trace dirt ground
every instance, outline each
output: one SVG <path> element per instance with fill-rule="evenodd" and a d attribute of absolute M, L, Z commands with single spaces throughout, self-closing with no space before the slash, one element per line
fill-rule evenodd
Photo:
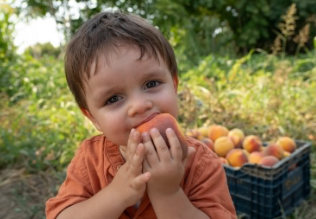
<path fill-rule="evenodd" d="M 24 169 L 15 170 L 11 169 L 4 170 L 0 170 L 0 219 L 45 219 L 45 203 L 48 198 L 55 195 L 59 185 L 62 181 L 64 177 L 62 174 L 50 174 L 45 172 L 34 175 L 26 174 Z"/>

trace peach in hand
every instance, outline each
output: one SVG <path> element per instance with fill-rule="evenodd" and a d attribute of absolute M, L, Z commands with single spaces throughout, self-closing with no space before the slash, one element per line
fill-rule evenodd
<path fill-rule="evenodd" d="M 292 138 L 288 137 L 284 137 L 286 136 L 282 137 L 281 137 L 277 140 L 276 144 L 280 146 L 286 151 L 290 153 L 293 153 L 296 149 L 297 147 L 295 142 Z"/>
<path fill-rule="evenodd" d="M 175 118 L 171 115 L 167 113 L 162 113 L 157 115 L 150 120 L 142 124 L 138 127 L 135 129 L 141 133 L 148 132 L 153 128 L 157 128 L 165 141 L 168 147 L 170 148 L 170 146 L 166 133 L 166 129 L 168 128 L 172 128 L 178 138 L 182 148 L 183 154 L 183 159 L 187 158 L 188 150 L 187 141 L 185 136 L 180 126 L 177 122 Z"/>

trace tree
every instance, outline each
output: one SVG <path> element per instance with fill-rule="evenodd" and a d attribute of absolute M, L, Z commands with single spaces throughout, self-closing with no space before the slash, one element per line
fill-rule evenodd
<path fill-rule="evenodd" d="M 54 17 L 64 32 L 67 40 L 73 34 L 82 23 L 93 15 L 101 11 L 111 8 L 135 13 L 147 19 L 159 28 L 170 40 L 184 61 L 192 62 L 196 62 L 203 56 L 213 53 L 227 53 L 231 47 L 238 53 L 246 53 L 253 48 L 261 48 L 269 51 L 279 31 L 278 25 L 281 21 L 282 16 L 291 5 L 292 3 L 296 3 L 297 11 L 296 30 L 295 35 L 308 21 L 312 27 L 316 26 L 316 1 L 306 0 L 255 0 L 183 0 L 110 0 L 106 1 L 100 0 L 76 0 L 77 6 L 66 0 L 22 0 L 28 5 L 24 10 L 28 16 L 44 16 L 48 14 Z M 294 42 L 288 44 L 287 51 L 293 54 Z M 316 28 L 310 28 L 310 39 L 316 34 Z M 307 46 L 312 47 L 312 40 L 309 40 Z"/>

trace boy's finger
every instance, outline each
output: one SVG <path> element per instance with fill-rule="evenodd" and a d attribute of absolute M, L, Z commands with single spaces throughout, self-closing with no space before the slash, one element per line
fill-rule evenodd
<path fill-rule="evenodd" d="M 145 146 L 141 143 L 140 143 L 137 148 L 136 153 L 135 153 L 131 162 L 130 172 L 134 175 L 136 176 L 140 174 L 142 170 L 142 163 L 143 163 L 146 152 L 146 150 Z"/>
<path fill-rule="evenodd" d="M 150 137 L 148 133 L 146 132 L 142 134 L 143 140 L 143 142 L 146 148 L 146 159 L 149 165 L 152 167 L 158 164 L 159 163 L 159 159 L 154 146 Z"/>
<path fill-rule="evenodd" d="M 143 189 L 146 184 L 150 178 L 151 176 L 152 175 L 148 172 L 146 172 L 136 177 L 133 182 L 133 187 L 135 190 L 139 190 Z"/>
<path fill-rule="evenodd" d="M 128 154 L 129 149 L 129 145 L 130 145 L 132 141 L 133 133 L 135 130 L 134 128 L 133 128 L 130 133 L 129 136 L 127 144 L 127 147 L 126 160 L 129 160 L 129 152 Z"/>
<path fill-rule="evenodd" d="M 127 150 L 128 148 L 127 153 L 127 161 L 129 164 L 132 160 L 136 152 L 138 144 L 140 143 L 141 137 L 139 132 L 135 130 L 134 130 L 131 137 L 130 144 L 129 143 Z"/>
<path fill-rule="evenodd" d="M 150 164 L 148 162 L 146 157 L 145 156 L 143 163 L 143 172 L 146 172 L 150 170 L 151 168 Z"/>
<path fill-rule="evenodd" d="M 157 151 L 158 156 L 159 160 L 163 162 L 167 162 L 171 160 L 171 156 L 170 151 L 165 141 L 158 130 L 159 129 L 154 128 L 150 130 L 150 133 Z"/>
<path fill-rule="evenodd" d="M 169 143 L 170 147 L 171 155 L 174 160 L 180 162 L 182 161 L 183 154 L 182 147 L 178 138 L 172 128 L 167 128 L 166 133 Z"/>

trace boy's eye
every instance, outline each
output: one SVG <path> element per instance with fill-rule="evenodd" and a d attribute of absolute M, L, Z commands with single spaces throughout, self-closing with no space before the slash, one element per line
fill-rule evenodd
<path fill-rule="evenodd" d="M 114 96 L 110 97 L 106 102 L 105 105 L 112 104 L 122 99 L 122 97 L 118 96 Z"/>
<path fill-rule="evenodd" d="M 150 82 L 146 83 L 145 89 L 146 89 L 158 86 L 160 83 L 161 82 L 155 81 L 148 81 Z"/>

